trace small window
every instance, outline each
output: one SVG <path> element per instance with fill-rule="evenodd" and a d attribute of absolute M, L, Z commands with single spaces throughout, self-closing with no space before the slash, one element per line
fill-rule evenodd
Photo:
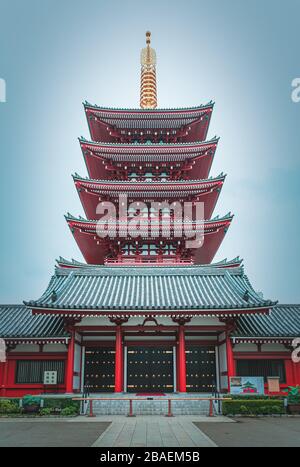
<path fill-rule="evenodd" d="M 269 376 L 278 376 L 282 384 L 286 382 L 285 368 L 284 364 L 284 360 L 262 359 L 252 360 L 242 359 L 237 361 L 237 376 L 263 376 L 266 383 Z"/>
<path fill-rule="evenodd" d="M 42 384 L 43 382 L 44 371 L 57 371 L 58 381 L 59 385 L 60 384 L 64 383 L 65 367 L 65 360 L 21 360 L 17 362 L 16 377 L 16 384 Z"/>

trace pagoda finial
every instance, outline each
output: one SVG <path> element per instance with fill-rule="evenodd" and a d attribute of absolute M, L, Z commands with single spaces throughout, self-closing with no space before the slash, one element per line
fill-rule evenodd
<path fill-rule="evenodd" d="M 147 30 L 146 35 L 146 47 L 142 49 L 141 54 L 141 81 L 140 100 L 140 104 L 141 108 L 149 108 L 149 109 L 157 107 L 157 101 L 156 78 L 156 53 L 154 49 L 150 47 L 151 39 L 151 32 Z"/>

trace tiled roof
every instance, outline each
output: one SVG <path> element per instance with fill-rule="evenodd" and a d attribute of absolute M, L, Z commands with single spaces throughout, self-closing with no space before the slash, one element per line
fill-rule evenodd
<path fill-rule="evenodd" d="M 129 188 L 133 191 L 143 188 L 151 188 L 151 184 L 157 185 L 157 189 L 164 190 L 166 186 L 169 189 L 173 187 L 178 190 L 180 188 L 191 189 L 194 187 L 198 188 L 204 185 L 213 185 L 215 182 L 224 181 L 226 176 L 222 171 L 218 176 L 212 177 L 212 176 L 206 179 L 188 180 L 180 180 L 154 181 L 150 183 L 146 181 L 140 181 L 132 183 L 132 180 L 108 180 L 92 179 L 88 177 L 83 177 L 76 173 L 72 177 L 74 181 L 79 181 L 84 182 L 91 185 L 105 187 L 110 188 L 114 187 L 119 188 Z"/>
<path fill-rule="evenodd" d="M 19 338 L 66 337 L 67 335 L 63 327 L 63 319 L 57 316 L 43 315 L 32 315 L 31 310 L 23 305 L 0 305 L 0 337 L 5 338 Z M 243 315 L 238 318 L 238 325 L 236 330 L 233 334 L 233 338 L 252 337 L 271 337 L 275 338 L 286 337 L 298 337 L 300 334 L 300 305 L 277 305 L 272 310 L 269 315 Z"/>
<path fill-rule="evenodd" d="M 93 265 L 81 262 L 74 259 L 69 260 L 64 258 L 60 256 L 56 261 L 57 261 L 58 265 L 63 267 L 65 266 L 71 268 L 88 268 L 103 267 L 103 265 Z M 228 268 L 241 266 L 243 260 L 238 256 L 230 260 L 226 258 L 217 262 L 210 264 L 204 264 L 200 266 L 202 267 L 213 267 Z M 159 265 L 156 266 L 154 262 L 151 267 L 159 267 Z M 173 266 L 176 267 L 181 267 L 179 266 Z"/>
<path fill-rule="evenodd" d="M 64 328 L 63 318 L 57 316 L 41 315 L 32 315 L 31 310 L 22 305 L 0 305 L 0 337 L 4 338 L 15 337 L 28 337 L 32 338 L 51 337 L 64 337 L 69 335 Z"/>
<path fill-rule="evenodd" d="M 269 315 L 255 315 L 257 316 L 244 315 L 239 317 L 236 331 L 232 335 L 236 337 L 300 337 L 300 305 L 276 305 L 271 311 Z"/>
<path fill-rule="evenodd" d="M 125 311 L 144 310 L 160 311 L 192 310 L 204 314 L 205 310 L 215 310 L 211 313 L 207 311 L 208 316 L 226 310 L 225 314 L 234 314 L 234 310 L 241 310 L 267 308 L 276 304 L 269 300 L 265 300 L 255 292 L 242 268 L 225 269 L 194 266 L 184 267 L 110 267 L 103 267 L 72 269 L 57 268 L 44 294 L 37 300 L 26 302 L 27 307 L 36 308 L 74 310 Z"/>
<path fill-rule="evenodd" d="M 219 140 L 216 136 L 213 139 L 204 141 L 171 143 L 163 143 L 165 142 L 155 143 L 150 141 L 146 143 L 133 143 L 101 142 L 90 141 L 82 137 L 79 139 L 84 154 L 87 147 L 95 155 L 115 161 L 124 162 L 142 161 L 151 162 L 159 162 L 172 161 L 177 162 L 195 158 L 201 155 L 213 155 Z"/>
<path fill-rule="evenodd" d="M 93 104 L 92 104 L 87 101 L 83 103 L 84 108 L 92 108 L 106 112 L 107 111 L 111 111 L 115 112 L 119 111 L 128 112 L 134 112 L 138 113 L 143 114 L 153 113 L 154 114 L 162 112 L 174 112 L 174 113 L 182 111 L 196 111 L 205 108 L 214 106 L 214 102 L 212 100 L 206 104 L 201 104 L 197 106 L 178 108 L 157 108 L 153 109 L 131 108 L 119 108 L 103 107 Z"/>

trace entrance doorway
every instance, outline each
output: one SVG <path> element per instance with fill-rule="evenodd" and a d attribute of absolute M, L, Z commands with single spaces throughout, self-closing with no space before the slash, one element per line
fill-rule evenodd
<path fill-rule="evenodd" d="M 127 352 L 127 392 L 146 393 L 155 393 L 174 392 L 173 347 L 155 346 L 147 346 L 143 347 L 139 346 L 129 346 Z"/>
<path fill-rule="evenodd" d="M 90 393 L 105 392 L 113 392 L 115 385 L 115 377 L 114 373 L 115 367 L 115 349 L 111 348 L 101 347 L 99 348 L 86 348 L 85 355 L 85 362 L 84 385 L 85 389 Z"/>
<path fill-rule="evenodd" d="M 213 346 L 186 345 L 186 358 L 187 392 L 212 392 L 216 387 L 216 362 L 215 347 Z"/>

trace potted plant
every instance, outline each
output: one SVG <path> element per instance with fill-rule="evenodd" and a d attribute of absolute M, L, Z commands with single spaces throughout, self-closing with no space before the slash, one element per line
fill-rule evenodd
<path fill-rule="evenodd" d="M 25 413 L 38 413 L 40 408 L 41 398 L 39 397 L 34 396 L 30 395 L 27 395 L 23 397 L 22 404 L 23 409 Z"/>
<path fill-rule="evenodd" d="M 287 395 L 288 410 L 290 414 L 300 414 L 300 386 L 298 385 L 296 386 L 289 386 L 287 391 L 286 389 Z"/>

